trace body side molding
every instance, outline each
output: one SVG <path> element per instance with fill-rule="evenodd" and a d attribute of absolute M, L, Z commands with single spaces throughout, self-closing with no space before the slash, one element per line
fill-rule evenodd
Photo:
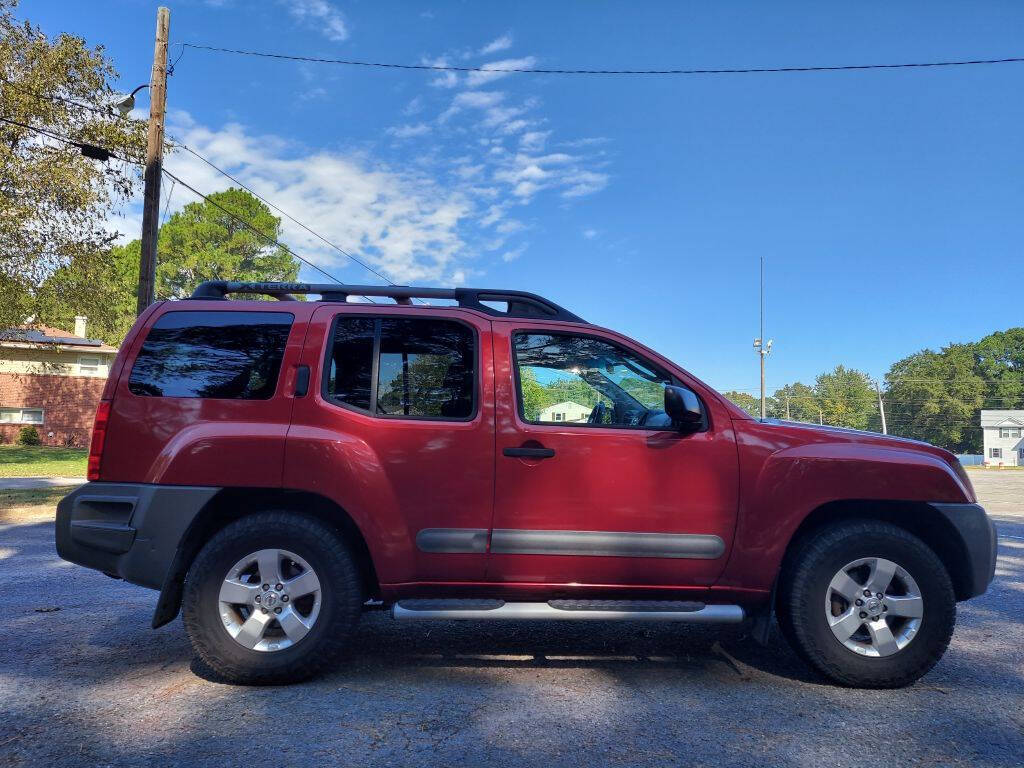
<path fill-rule="evenodd" d="M 495 529 L 491 534 L 490 552 L 494 554 L 526 554 L 680 559 L 716 559 L 726 551 L 724 541 L 716 535 L 669 533 L 501 529 Z M 419 531 L 416 537 L 417 549 L 427 553 L 482 553 L 487 551 L 487 529 L 432 528 Z"/>

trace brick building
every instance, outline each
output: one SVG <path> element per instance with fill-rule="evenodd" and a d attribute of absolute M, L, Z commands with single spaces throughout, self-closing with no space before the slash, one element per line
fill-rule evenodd
<path fill-rule="evenodd" d="M 35 426 L 44 444 L 87 446 L 95 411 L 117 350 L 100 341 L 85 338 L 86 317 L 75 317 L 75 333 L 44 326 L 0 330 L 0 442 L 16 443 L 21 427 Z"/>

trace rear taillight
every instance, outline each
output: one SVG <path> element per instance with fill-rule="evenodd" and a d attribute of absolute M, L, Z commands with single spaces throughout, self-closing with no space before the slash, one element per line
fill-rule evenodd
<path fill-rule="evenodd" d="M 109 418 L 111 402 L 106 400 L 101 400 L 97 409 L 93 429 L 88 460 L 88 472 L 87 477 L 89 481 L 96 481 L 100 479 L 100 467 L 102 455 Z"/>

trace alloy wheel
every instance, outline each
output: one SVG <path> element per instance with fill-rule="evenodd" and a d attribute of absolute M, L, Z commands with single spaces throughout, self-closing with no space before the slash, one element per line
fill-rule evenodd
<path fill-rule="evenodd" d="M 301 641 L 312 629 L 319 615 L 322 599 L 321 583 L 312 567 L 300 556 L 283 549 L 262 549 L 240 559 L 228 572 L 222 583 L 218 598 L 219 615 L 228 634 L 238 643 L 248 649 L 265 652 L 284 650 Z"/>
<path fill-rule="evenodd" d="M 878 557 L 868 557 L 852 561 L 840 569 L 831 580 L 826 591 L 824 606 L 826 621 L 836 639 L 852 652 L 868 657 L 887 657 L 899 652 L 913 640 L 919 630 L 924 613 L 924 601 L 916 581 L 906 570 L 893 561 Z"/>

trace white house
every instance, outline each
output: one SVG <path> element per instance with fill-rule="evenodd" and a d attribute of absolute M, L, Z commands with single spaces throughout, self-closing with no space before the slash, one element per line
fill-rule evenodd
<path fill-rule="evenodd" d="M 984 462 L 989 465 L 997 465 L 1011 466 L 1024 465 L 1024 410 L 981 410 L 980 421 L 983 433 Z"/>
<path fill-rule="evenodd" d="M 579 423 L 586 422 L 591 413 L 592 409 L 571 401 L 566 401 L 552 405 L 540 410 L 538 420 L 542 422 L 560 422 Z"/>

